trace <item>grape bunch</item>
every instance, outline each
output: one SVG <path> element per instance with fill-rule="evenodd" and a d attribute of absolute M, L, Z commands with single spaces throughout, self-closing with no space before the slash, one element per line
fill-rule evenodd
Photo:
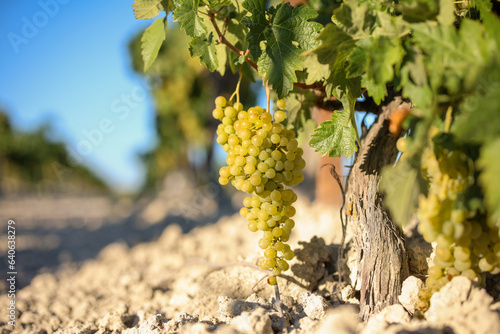
<path fill-rule="evenodd" d="M 474 162 L 461 151 L 446 149 L 432 143 L 423 151 L 421 168 L 424 176 L 429 182 L 428 196 L 420 195 L 417 214 L 419 221 L 418 229 L 426 241 L 436 245 L 434 263 L 428 270 L 428 277 L 426 281 L 426 287 L 420 290 L 418 307 L 422 312 L 428 308 L 430 297 L 454 277 L 460 275 L 476 281 L 481 285 L 484 281 L 483 273 L 488 272 L 495 274 L 500 273 L 500 241 L 499 228 L 492 222 L 488 220 L 481 198 L 470 198 L 470 187 L 477 187 L 477 173 L 474 169 Z M 435 128 L 432 132 L 435 136 L 439 131 Z"/>
<path fill-rule="evenodd" d="M 213 117 L 222 121 L 217 128 L 217 141 L 228 154 L 226 161 L 227 165 L 219 169 L 219 183 L 224 186 L 230 182 L 235 188 L 252 195 L 244 199 L 240 214 L 248 220 L 248 229 L 252 232 L 262 231 L 263 235 L 259 242 L 259 247 L 264 250 L 264 257 L 259 262 L 259 267 L 272 273 L 267 282 L 271 285 L 276 285 L 276 276 L 289 269 L 288 261 L 293 260 L 294 254 L 287 242 L 295 223 L 292 218 L 296 212 L 293 204 L 297 199 L 297 195 L 287 187 L 297 185 L 305 179 L 302 171 L 306 163 L 302 157 L 303 151 L 298 145 L 295 132 L 281 124 L 285 119 L 285 103 L 282 99 L 277 102 L 278 109 L 273 115 L 259 106 L 253 107 L 245 111 L 242 104 L 238 102 L 232 104 L 220 95 L 215 101 L 216 107 L 213 111 Z"/>

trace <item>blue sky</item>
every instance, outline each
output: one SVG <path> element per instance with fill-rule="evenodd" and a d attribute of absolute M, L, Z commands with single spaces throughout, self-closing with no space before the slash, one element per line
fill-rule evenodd
<path fill-rule="evenodd" d="M 151 22 L 147 20 L 135 20 L 131 6 L 132 0 L 81 1 L 73 0 L 43 0 L 38 1 L 16 1 L 2 2 L 0 8 L 0 108 L 7 112 L 16 128 L 23 131 L 33 130 L 44 123 L 50 123 L 54 127 L 53 138 L 66 142 L 75 160 L 91 168 L 115 189 L 123 191 L 136 189 L 142 183 L 143 171 L 136 154 L 154 146 L 154 114 L 147 83 L 131 69 L 128 51 L 128 41 Z"/>

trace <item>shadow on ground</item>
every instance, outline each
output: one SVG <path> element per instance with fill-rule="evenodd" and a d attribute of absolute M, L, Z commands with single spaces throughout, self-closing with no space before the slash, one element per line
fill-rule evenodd
<path fill-rule="evenodd" d="M 130 247 L 139 243 L 152 241 L 158 238 L 166 227 L 172 224 L 178 224 L 185 234 L 196 227 L 217 222 L 223 216 L 233 214 L 237 211 L 223 192 L 218 189 L 216 195 L 208 198 L 199 195 L 204 189 L 195 189 L 191 193 L 175 188 L 166 195 L 161 193 L 151 198 L 134 203 L 130 202 L 126 203 L 118 202 L 106 197 L 73 197 L 28 195 L 11 198 L 0 198 L 0 218 L 5 230 L 0 235 L 0 271 L 4 273 L 8 272 L 7 254 L 7 238 L 5 234 L 8 220 L 13 219 L 16 223 L 16 252 L 17 290 L 29 285 L 34 276 L 41 272 L 52 272 L 62 265 L 79 265 L 85 261 L 96 257 L 99 252 L 108 245 L 117 242 L 123 242 Z M 150 217 L 155 205 L 163 210 L 152 219 L 145 213 L 148 209 Z M 0 292 L 7 292 L 7 287 L 4 279 L 0 285 Z"/>

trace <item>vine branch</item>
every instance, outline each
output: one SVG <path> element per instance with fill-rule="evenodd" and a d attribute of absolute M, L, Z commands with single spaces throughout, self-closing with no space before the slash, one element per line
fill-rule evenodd
<path fill-rule="evenodd" d="M 240 50 L 226 39 L 224 35 L 221 32 L 218 26 L 215 21 L 215 15 L 211 13 L 209 13 L 209 19 L 214 27 L 219 38 L 219 42 L 225 45 L 238 55 L 244 55 L 245 56 L 245 60 L 250 66 L 256 70 L 257 70 L 257 64 L 245 55 L 244 54 L 244 52 Z"/>

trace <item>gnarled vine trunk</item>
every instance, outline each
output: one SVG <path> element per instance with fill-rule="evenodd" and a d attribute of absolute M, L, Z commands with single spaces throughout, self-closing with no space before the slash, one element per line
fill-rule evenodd
<path fill-rule="evenodd" d="M 361 146 L 349 176 L 346 195 L 345 212 L 347 218 L 348 228 L 352 234 L 351 246 L 354 250 L 356 262 L 352 268 L 358 268 L 354 280 L 360 280 L 360 314 L 364 320 L 386 306 L 397 302 L 397 298 L 401 291 L 402 282 L 408 275 L 408 265 L 405 240 L 401 229 L 392 222 L 389 212 L 382 205 L 383 196 L 379 192 L 380 172 L 383 167 L 394 163 L 397 156 L 396 139 L 388 132 L 389 114 L 403 102 L 400 98 L 396 98 L 388 105 L 382 109 L 377 121 L 370 129 L 362 141 Z"/>

